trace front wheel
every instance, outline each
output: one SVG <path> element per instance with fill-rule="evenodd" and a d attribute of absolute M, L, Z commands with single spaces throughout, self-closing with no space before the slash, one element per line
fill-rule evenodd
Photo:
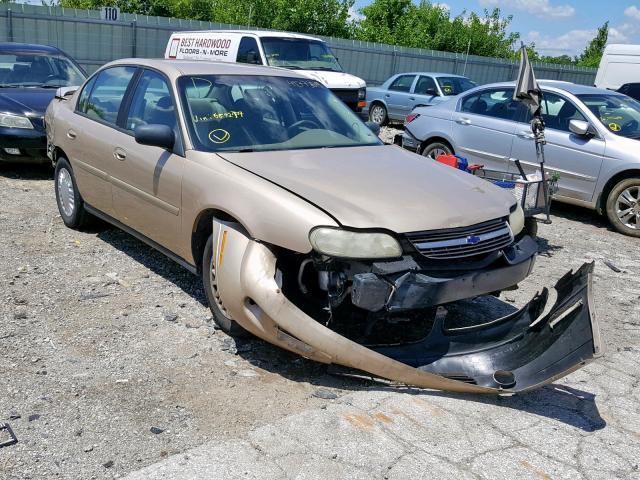
<path fill-rule="evenodd" d="M 425 146 L 421 153 L 422 156 L 430 158 L 435 161 L 440 155 L 450 155 L 454 153 L 450 146 L 442 142 L 434 142 Z"/>
<path fill-rule="evenodd" d="M 616 184 L 607 197 L 606 208 L 606 213 L 609 220 L 612 225 L 618 232 L 635 237 L 640 237 L 640 178 L 629 178 L 623 180 Z"/>
<path fill-rule="evenodd" d="M 226 333 L 234 337 L 245 337 L 250 334 L 236 322 L 232 318 L 224 306 L 221 299 L 218 289 L 218 280 L 216 275 L 215 260 L 213 253 L 213 234 L 208 239 L 205 248 L 202 260 L 202 281 L 205 292 L 215 323 Z"/>
<path fill-rule="evenodd" d="M 388 121 L 388 115 L 387 110 L 384 105 L 377 103 L 371 107 L 369 114 L 369 120 L 381 126 L 385 125 Z"/>
<path fill-rule="evenodd" d="M 73 171 L 67 159 L 61 156 L 56 163 L 54 176 L 55 182 L 55 186 L 56 200 L 59 212 L 63 221 L 67 227 L 75 229 L 81 228 L 85 226 L 89 223 L 90 217 L 88 213 L 85 209 L 84 202 L 78 190 Z"/>

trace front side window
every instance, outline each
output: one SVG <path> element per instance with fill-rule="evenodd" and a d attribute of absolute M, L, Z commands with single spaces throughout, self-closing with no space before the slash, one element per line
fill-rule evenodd
<path fill-rule="evenodd" d="M 177 125 L 176 113 L 173 102 L 167 82 L 163 76 L 155 71 L 145 70 L 138 81 L 127 116 L 125 127 L 128 130 L 132 131 L 137 127 L 141 125 L 158 124 L 166 125 L 175 130 Z"/>
<path fill-rule="evenodd" d="M 55 88 L 81 85 L 87 78 L 83 71 L 68 58 L 62 55 L 54 55 L 43 53 L 34 53 L 30 52 L 18 53 L 0 50 L 0 87 L 30 87 Z"/>
<path fill-rule="evenodd" d="M 433 78 L 428 76 L 420 76 L 418 81 L 416 84 L 414 91 L 415 94 L 428 95 L 438 95 L 437 88 L 435 82 Z"/>
<path fill-rule="evenodd" d="M 578 95 L 578 97 L 585 105 L 600 121 L 609 131 L 621 136 L 636 139 L 640 139 L 640 102 L 626 96 L 604 93 L 606 94 L 596 94 Z"/>
<path fill-rule="evenodd" d="M 416 75 L 401 75 L 394 80 L 389 86 L 389 90 L 396 91 L 405 92 L 409 92 L 412 84 L 413 84 Z"/>
<path fill-rule="evenodd" d="M 466 78 L 462 77 L 438 77 L 437 80 L 444 95 L 447 96 L 454 96 L 464 92 L 476 86 L 476 84 Z"/>
<path fill-rule="evenodd" d="M 512 121 L 520 121 L 524 113 L 524 108 L 522 104 L 513 100 L 513 89 L 496 89 L 492 90 L 485 90 L 463 98 L 461 105 L 461 111 L 463 112 L 487 116 Z"/>
<path fill-rule="evenodd" d="M 573 102 L 561 96 L 551 92 L 543 92 L 541 107 L 541 113 L 547 128 L 570 132 L 569 126 L 570 120 L 577 120 L 586 121 L 585 117 L 578 109 Z"/>
<path fill-rule="evenodd" d="M 136 67 L 123 66 L 108 68 L 100 72 L 96 79 L 84 111 L 88 117 L 114 125 L 116 124 L 119 109 L 127 88 L 136 70 Z"/>
<path fill-rule="evenodd" d="M 272 76 L 218 75 L 182 76 L 177 83 L 190 135 L 196 149 L 204 151 L 261 151 L 381 145 L 380 140 L 348 107 L 319 82 L 309 79 Z"/>
<path fill-rule="evenodd" d="M 81 112 L 86 113 L 88 99 L 96 80 L 97 76 L 93 76 L 86 84 L 83 88 L 78 99 L 78 103 L 77 104 L 76 109 Z"/>
<path fill-rule="evenodd" d="M 320 41 L 296 38 L 276 37 L 262 37 L 261 41 L 268 65 L 293 69 L 338 71 L 342 73 L 342 69 L 337 59 L 326 44 Z"/>
<path fill-rule="evenodd" d="M 252 37 L 243 37 L 239 45 L 238 52 L 236 60 L 239 63 L 262 64 L 258 47 L 256 39 Z"/>

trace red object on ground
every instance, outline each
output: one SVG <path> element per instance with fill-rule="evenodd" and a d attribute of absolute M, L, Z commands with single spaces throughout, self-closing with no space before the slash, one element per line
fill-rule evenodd
<path fill-rule="evenodd" d="M 437 161 L 444 164 L 454 168 L 458 168 L 458 158 L 454 155 L 444 155 L 444 154 L 437 157 L 436 156 L 436 161 Z"/>
<path fill-rule="evenodd" d="M 467 167 L 467 171 L 471 172 L 472 173 L 476 171 L 477 170 L 484 168 L 484 165 L 476 164 L 472 164 Z"/>

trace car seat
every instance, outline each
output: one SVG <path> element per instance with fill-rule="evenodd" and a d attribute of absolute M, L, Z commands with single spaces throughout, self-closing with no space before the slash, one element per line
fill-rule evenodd
<path fill-rule="evenodd" d="M 566 101 L 559 111 L 557 117 L 557 129 L 569 131 L 569 124 L 572 119 L 578 118 L 577 114 L 578 110 L 572 102 Z"/>
<path fill-rule="evenodd" d="M 155 105 L 149 105 L 148 108 L 149 109 L 148 122 L 152 124 L 159 124 L 168 126 L 174 130 L 176 127 L 176 118 L 175 111 L 171 97 L 169 95 L 159 98 Z"/>

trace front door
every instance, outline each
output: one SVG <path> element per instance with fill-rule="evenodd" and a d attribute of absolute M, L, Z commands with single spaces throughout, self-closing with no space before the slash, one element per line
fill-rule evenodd
<path fill-rule="evenodd" d="M 400 75 L 392 81 L 385 96 L 388 109 L 388 114 L 390 118 L 397 120 L 404 120 L 405 116 L 411 111 L 409 109 L 410 97 L 414 95 L 410 93 L 416 77 L 415 75 Z"/>
<path fill-rule="evenodd" d="M 510 156 L 517 122 L 525 113 L 522 104 L 513 101 L 513 88 L 494 88 L 472 93 L 462 98 L 457 111 L 453 113 L 453 137 L 456 143 L 456 154 L 466 157 L 469 162 L 484 165 L 487 169 L 504 171 L 508 170 L 508 160 Z"/>
<path fill-rule="evenodd" d="M 542 112 L 546 127 L 545 131 L 546 143 L 544 149 L 547 171 L 558 176 L 558 196 L 567 197 L 588 202 L 592 200 L 605 149 L 605 141 L 597 137 L 585 137 L 576 135 L 569 130 L 569 122 L 574 119 L 587 122 L 587 118 L 570 99 L 552 92 L 543 92 Z M 535 145 L 529 124 L 519 123 L 511 154 L 512 160 L 519 159 L 526 173 L 532 173 L 540 169 L 536 153 Z M 517 171 L 513 165 L 511 171 Z"/>
<path fill-rule="evenodd" d="M 176 138 L 176 145 L 181 145 L 181 136 L 177 120 L 175 104 L 167 79 L 160 73 L 150 70 L 144 70 L 132 94 L 130 106 L 124 117 L 123 129 L 128 133 L 122 133 L 117 142 L 112 145 L 112 155 L 115 162 L 114 172 L 112 177 L 114 206 L 118 218 L 121 222 L 168 249 L 174 249 L 177 244 L 177 235 L 179 231 L 181 204 L 182 178 L 185 159 L 180 155 L 159 147 L 138 144 L 134 137 L 135 128 L 140 125 L 161 124 L 170 126 L 174 131 Z"/>
<path fill-rule="evenodd" d="M 426 106 L 433 105 L 435 100 L 439 95 L 438 89 L 434 78 L 430 76 L 420 75 L 412 91 L 414 93 L 410 97 L 408 112 L 411 112 L 416 106 Z"/>

